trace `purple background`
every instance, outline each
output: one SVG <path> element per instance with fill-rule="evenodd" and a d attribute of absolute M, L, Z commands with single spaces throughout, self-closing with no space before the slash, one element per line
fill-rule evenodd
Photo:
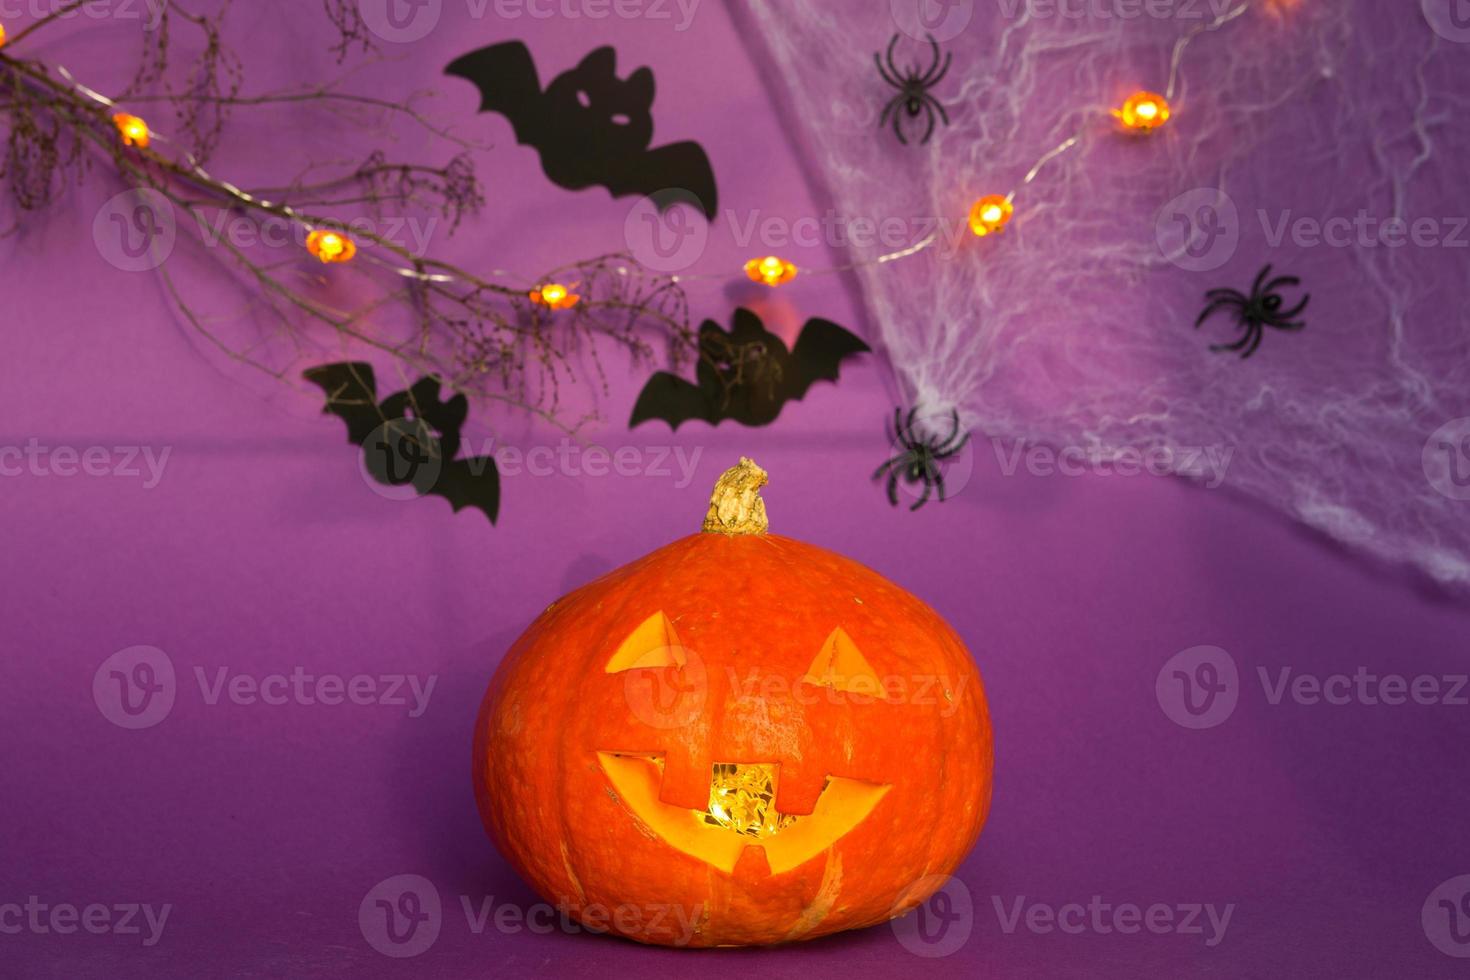
<path fill-rule="evenodd" d="M 1467 611 L 1400 574 L 1369 566 L 1232 495 L 1154 477 L 1005 475 L 988 442 L 976 446 L 973 478 L 943 506 L 892 510 L 867 477 L 889 451 L 880 422 L 893 397 L 879 358 L 865 358 L 764 429 L 621 427 L 640 378 L 618 376 L 602 406 L 610 422 L 584 434 L 605 447 L 674 447 L 699 455 L 694 477 L 507 476 L 499 528 L 436 501 L 394 502 L 370 492 L 336 421 L 317 417 L 314 400 L 224 371 L 174 315 L 154 275 L 117 272 L 92 243 L 92 216 L 118 188 L 102 169 L 4 248 L 7 329 L 0 373 L 9 408 L 0 445 L 169 447 L 171 456 L 156 488 L 126 477 L 4 477 L 7 679 L 0 687 L 0 902 L 172 904 L 163 937 L 0 932 L 0 974 L 24 977 L 291 976 L 672 976 L 736 969 L 773 977 L 842 975 L 1239 976 L 1450 975 L 1465 969 L 1426 938 L 1420 908 L 1442 882 L 1470 871 L 1464 750 L 1470 707 L 1271 704 L 1256 672 L 1460 674 Z M 742 453 L 772 472 L 766 496 L 774 528 L 863 561 L 933 604 L 968 641 L 988 686 L 998 745 L 994 811 L 960 878 L 973 903 L 969 940 L 946 958 L 919 959 L 885 926 L 788 949 L 696 952 L 648 949 L 602 937 L 469 928 L 459 896 L 525 908 L 536 901 L 483 835 L 469 786 L 469 736 L 477 704 L 503 650 L 551 598 L 697 527 L 712 480 Z M 496 147 L 477 156 L 492 201 L 482 216 L 432 250 L 471 265 L 535 269 L 622 246 L 630 200 L 553 188 L 498 116 L 472 117 L 474 92 L 438 73 L 454 56 L 497 39 L 527 38 L 546 78 L 603 42 L 617 45 L 620 71 L 655 66 L 657 140 L 700 139 L 716 164 L 724 208 L 791 219 L 824 211 L 727 10 L 706 2 L 683 33 L 667 21 L 471 18 L 460 0 L 446 0 L 438 27 L 356 88 L 389 96 L 439 85 L 443 115 Z M 194 671 L 436 676 L 422 717 L 401 706 L 208 704 Z M 1236 904 L 1222 942 L 1207 947 L 1207 935 L 1006 932 L 996 905 L 1088 903 L 1095 894 L 1110 904 Z M 330 75 L 312 4 L 284 31 L 276 3 L 233 16 L 251 91 Z M 91 694 L 94 673 L 114 652 L 143 643 L 165 650 L 177 673 L 176 705 L 157 726 L 132 732 L 109 723 Z M 428 877 L 445 903 L 439 939 L 418 957 L 395 961 L 374 950 L 358 925 L 359 903 L 381 881 L 403 873 Z M 1235 712 L 1215 727 L 1193 731 L 1172 722 L 1154 687 L 1169 657 L 1202 644 L 1226 649 L 1240 671 Z M 70 65 L 98 88 L 123 82 L 134 62 L 133 24 L 71 24 L 35 52 Z M 215 166 L 246 185 L 306 139 L 284 113 L 239 124 Z M 764 312 L 784 329 L 818 314 L 867 332 L 850 281 L 816 276 L 783 289 Z M 756 251 L 721 217 L 694 272 L 733 268 Z M 695 316 L 722 319 L 749 290 L 717 284 L 692 291 Z M 558 446 L 559 434 L 494 415 L 504 444 Z M 799 265 L 842 261 L 819 249 L 783 249 Z M 410 141 L 397 151 L 445 157 Z"/>

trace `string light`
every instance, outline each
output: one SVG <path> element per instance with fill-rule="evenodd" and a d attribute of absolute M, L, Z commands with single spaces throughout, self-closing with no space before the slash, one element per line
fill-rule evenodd
<path fill-rule="evenodd" d="M 3 47 L 6 41 L 6 34 L 5 29 L 3 24 L 0 24 L 0 47 Z"/>
<path fill-rule="evenodd" d="M 353 259 L 357 251 L 357 246 L 351 239 L 335 231 L 323 230 L 314 230 L 307 236 L 306 245 L 309 252 L 324 264 L 345 263 Z"/>
<path fill-rule="evenodd" d="M 974 234 L 981 237 L 1000 232 L 1009 221 L 1014 209 L 1009 197 L 997 195 L 987 195 L 976 201 L 970 212 L 969 225 Z"/>
<path fill-rule="evenodd" d="M 571 308 L 579 302 L 580 298 L 577 294 L 571 293 L 567 287 L 559 283 L 545 283 L 532 290 L 528 295 L 532 302 L 546 307 L 553 310 Z"/>
<path fill-rule="evenodd" d="M 112 118 L 123 140 L 125 146 L 141 148 L 147 148 L 150 142 L 151 134 L 147 123 L 140 117 L 126 113 L 115 113 Z"/>
<path fill-rule="evenodd" d="M 1164 97 L 1155 93 L 1140 90 L 1128 97 L 1119 109 L 1113 109 L 1113 114 L 1121 123 L 1127 129 L 1143 133 L 1149 132 L 1161 126 L 1169 120 L 1171 113 L 1170 106 Z"/>
<path fill-rule="evenodd" d="M 1111 112 L 1125 130 L 1144 134 L 1165 125 L 1173 113 L 1168 99 L 1175 97 L 1186 49 L 1199 34 L 1211 32 L 1244 15 L 1254 0 L 1242 0 L 1210 21 L 1197 25 L 1175 41 L 1169 68 L 1168 84 L 1164 94 L 1139 89 Z M 969 214 L 969 227 L 980 238 L 1001 232 L 1013 216 L 1015 190 L 1006 195 L 986 195 L 975 202 Z M 307 237 L 307 249 L 324 263 L 348 263 L 357 253 L 357 244 L 338 232 L 312 230 Z M 775 287 L 790 281 L 799 274 L 796 265 L 777 256 L 769 255 L 746 261 L 744 271 L 751 280 Z M 846 272 L 862 266 L 886 264 L 925 251 L 940 239 L 935 233 L 905 248 L 873 258 L 811 271 L 815 274 Z M 153 133 L 139 116 L 118 112 L 112 118 L 126 146 L 146 148 L 154 138 L 164 141 L 164 137 Z M 575 306 L 581 298 L 559 283 L 543 283 L 528 291 L 530 301 L 553 310 Z M 453 276 L 398 265 L 389 259 L 369 255 L 373 262 L 403 276 L 438 283 L 455 281 Z M 1081 143 L 1085 133 L 1079 132 L 1046 152 L 1023 178 L 1021 186 L 1029 185 L 1050 161 Z M 82 96 L 106 108 L 115 108 L 110 99 L 80 83 L 61 65 L 57 70 Z M 215 180 L 189 156 L 189 164 L 198 176 L 217 183 L 240 201 L 255 202 L 253 197 L 228 182 Z M 723 279 L 724 275 L 677 275 L 668 276 L 668 282 Z M 1265 0 L 1274 13 L 1294 7 L 1299 0 Z M 284 216 L 305 226 L 306 221 L 286 205 L 275 206 Z M 0 24 L 0 47 L 6 43 L 4 27 Z M 514 275 L 506 270 L 495 270 L 494 275 Z"/>
<path fill-rule="evenodd" d="M 792 263 L 772 255 L 749 260 L 744 267 L 745 274 L 753 281 L 760 282 L 772 288 L 790 281 L 795 278 L 798 272 L 797 267 Z"/>

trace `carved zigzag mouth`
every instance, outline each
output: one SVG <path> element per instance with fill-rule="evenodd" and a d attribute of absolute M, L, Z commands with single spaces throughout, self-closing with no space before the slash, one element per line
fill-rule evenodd
<path fill-rule="evenodd" d="M 668 804 L 659 798 L 663 775 L 663 755 L 598 751 L 598 760 L 618 800 L 665 843 L 730 874 L 748 847 L 761 849 L 772 875 L 795 868 L 818 855 L 864 821 L 890 787 L 829 774 L 811 815 L 780 814 L 773 806 L 779 763 L 716 763 L 712 766 L 710 804 L 704 811 Z"/>

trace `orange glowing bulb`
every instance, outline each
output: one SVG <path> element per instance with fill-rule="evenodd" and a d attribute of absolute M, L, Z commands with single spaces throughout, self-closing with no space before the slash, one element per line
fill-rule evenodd
<path fill-rule="evenodd" d="M 577 294 L 572 293 L 567 287 L 559 283 L 548 283 L 538 286 L 529 293 L 531 301 L 554 310 L 573 307 L 579 302 L 580 298 Z"/>
<path fill-rule="evenodd" d="M 975 235 L 982 237 L 1001 231 L 1011 218 L 1014 207 L 1008 198 L 998 195 L 987 195 L 976 201 L 969 215 L 969 224 Z"/>
<path fill-rule="evenodd" d="M 1128 97 L 1120 108 L 1112 111 L 1125 128 L 1138 132 L 1148 132 L 1164 124 L 1170 118 L 1171 112 L 1169 105 L 1163 96 L 1145 91 L 1139 91 Z"/>
<path fill-rule="evenodd" d="M 798 271 L 795 265 L 776 256 L 766 256 L 749 260 L 743 268 L 750 279 L 774 287 L 790 281 L 796 277 Z"/>
<path fill-rule="evenodd" d="M 6 39 L 6 33 L 3 24 L 0 24 L 0 47 L 4 46 Z"/>
<path fill-rule="evenodd" d="M 309 252 L 325 264 L 350 262 L 357 252 L 356 244 L 349 238 L 337 232 L 324 230 L 315 230 L 308 235 L 306 245 Z"/>
<path fill-rule="evenodd" d="M 125 113 L 118 113 L 113 116 L 113 120 L 126 146 L 142 148 L 148 147 L 150 140 L 150 131 L 146 122 L 140 117 Z"/>

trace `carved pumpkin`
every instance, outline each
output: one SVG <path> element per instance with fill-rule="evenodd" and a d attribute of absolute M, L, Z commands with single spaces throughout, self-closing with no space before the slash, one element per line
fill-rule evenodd
<path fill-rule="evenodd" d="M 869 569 L 821 548 L 767 533 L 762 470 L 744 458 L 718 482 L 702 532 L 679 540 L 554 602 L 512 647 L 491 683 L 476 726 L 474 768 L 477 800 L 491 837 L 516 868 L 546 899 L 587 926 L 651 943 L 699 946 L 772 943 L 810 938 L 885 921 L 923 902 L 959 864 L 979 835 L 991 797 L 992 735 L 981 680 L 962 642 L 931 608 Z"/>

